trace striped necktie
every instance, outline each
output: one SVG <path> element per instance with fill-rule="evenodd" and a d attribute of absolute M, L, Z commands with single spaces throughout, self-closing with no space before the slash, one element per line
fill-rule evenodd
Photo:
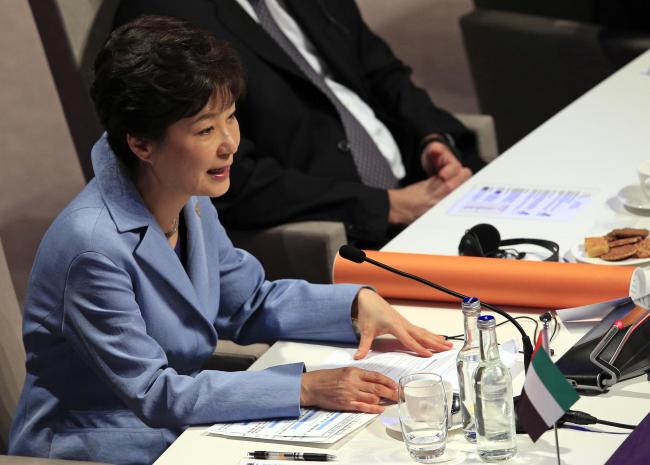
<path fill-rule="evenodd" d="M 363 184 L 384 189 L 391 188 L 397 186 L 397 181 L 386 159 L 382 154 L 373 140 L 362 125 L 342 103 L 327 85 L 323 76 L 319 75 L 281 30 L 273 18 L 264 0 L 249 0 L 257 14 L 261 26 L 277 43 L 309 80 L 313 84 L 325 95 L 335 108 L 342 122 L 354 162 Z"/>

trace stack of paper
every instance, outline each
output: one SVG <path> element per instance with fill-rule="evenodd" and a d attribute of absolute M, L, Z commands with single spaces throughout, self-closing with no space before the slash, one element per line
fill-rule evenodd
<path fill-rule="evenodd" d="M 311 408 L 305 408 L 298 419 L 289 419 L 224 423 L 218 423 L 208 429 L 207 433 L 233 437 L 239 437 L 283 441 L 318 443 L 333 443 L 375 418 L 376 414 L 337 412 Z M 450 382 L 455 390 L 458 390 L 455 362 L 458 351 L 454 350 L 435 354 L 428 358 L 417 357 L 405 352 L 371 352 L 364 360 L 354 361 L 353 356 L 357 348 L 335 350 L 322 365 L 310 368 L 310 370 L 351 366 L 382 373 L 396 381 L 406 374 L 417 372 L 431 372 L 439 374 L 443 379 Z M 502 360 L 509 366 L 513 365 L 518 349 L 514 341 L 509 341 L 501 345 L 500 349 Z"/>
<path fill-rule="evenodd" d="M 216 424 L 208 429 L 208 433 L 232 437 L 240 437 L 298 442 L 321 443 L 334 443 L 352 431 L 364 425 L 374 418 L 375 414 L 334 412 L 317 409 L 301 409 L 301 416 L 297 419 L 290 419 Z"/>

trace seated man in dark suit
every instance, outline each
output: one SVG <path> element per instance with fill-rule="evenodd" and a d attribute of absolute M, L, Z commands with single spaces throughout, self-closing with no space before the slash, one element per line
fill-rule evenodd
<path fill-rule="evenodd" d="M 116 26 L 148 13 L 184 18 L 230 42 L 239 53 L 246 73 L 248 92 L 239 102 L 238 114 L 243 138 L 232 168 L 230 193 L 215 201 L 225 226 L 234 229 L 256 229 L 293 221 L 327 220 L 344 222 L 350 240 L 367 247 L 380 246 L 394 233 L 420 216 L 484 165 L 476 154 L 476 143 L 472 134 L 450 114 L 434 106 L 427 94 L 412 83 L 409 69 L 395 57 L 387 45 L 369 30 L 354 2 L 349 0 L 302 1 L 298 0 L 130 0 L 122 2 L 116 16 Z"/>

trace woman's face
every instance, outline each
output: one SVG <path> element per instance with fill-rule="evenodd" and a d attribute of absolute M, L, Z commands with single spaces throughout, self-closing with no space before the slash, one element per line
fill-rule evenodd
<path fill-rule="evenodd" d="M 215 197 L 223 195 L 230 188 L 230 167 L 233 161 L 233 155 L 237 150 L 240 140 L 239 124 L 234 114 L 235 103 L 224 109 L 215 93 L 203 109 L 194 116 L 182 119 L 169 126 L 163 139 L 151 144 L 149 155 L 142 168 L 154 176 L 159 187 L 171 193 L 187 196 L 197 195 Z"/>

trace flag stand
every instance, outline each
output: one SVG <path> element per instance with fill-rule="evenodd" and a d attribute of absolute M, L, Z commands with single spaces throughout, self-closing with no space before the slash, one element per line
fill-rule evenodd
<path fill-rule="evenodd" d="M 558 465 L 561 465 L 560 453 L 558 437 L 558 434 L 557 421 L 554 425 L 555 441 L 556 449 L 557 461 Z"/>
<path fill-rule="evenodd" d="M 540 319 L 544 325 L 542 330 L 543 334 L 543 346 L 549 355 L 550 356 L 548 333 L 549 324 L 551 319 L 551 317 L 548 312 L 540 316 Z M 553 425 L 555 439 L 557 462 L 558 465 L 561 465 L 560 451 L 558 435 L 557 420 Z"/>

